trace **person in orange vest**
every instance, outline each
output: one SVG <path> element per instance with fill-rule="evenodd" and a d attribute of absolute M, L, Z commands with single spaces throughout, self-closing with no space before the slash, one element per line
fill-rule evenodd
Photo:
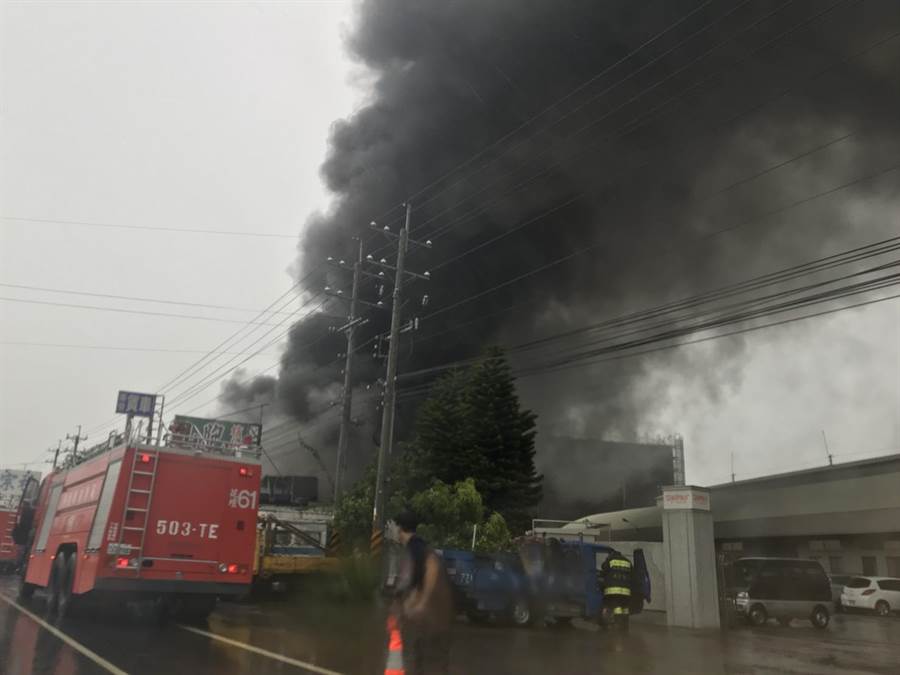
<path fill-rule="evenodd" d="M 413 512 L 405 511 L 393 519 L 398 529 L 398 540 L 404 545 L 406 554 L 401 575 L 399 607 L 404 654 L 404 663 L 407 675 L 445 674 L 449 673 L 450 629 L 453 618 L 453 603 L 450 582 L 442 561 L 421 537 L 416 534 L 418 522 Z"/>

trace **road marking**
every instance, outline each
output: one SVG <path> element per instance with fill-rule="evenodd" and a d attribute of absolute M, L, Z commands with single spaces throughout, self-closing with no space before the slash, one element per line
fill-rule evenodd
<path fill-rule="evenodd" d="M 309 663 L 295 659 L 248 644 L 190 626 L 182 625 L 178 625 L 182 629 L 220 641 L 226 644 L 271 658 L 322 675 L 342 675 L 341 673 Z"/>
<path fill-rule="evenodd" d="M 55 627 L 48 623 L 13 600 L 4 594 L 0 592 L 0 598 L 19 611 L 24 614 L 53 635 L 84 656 L 92 661 L 99 666 L 116 675 L 129 675 L 126 671 L 122 670 Z"/>

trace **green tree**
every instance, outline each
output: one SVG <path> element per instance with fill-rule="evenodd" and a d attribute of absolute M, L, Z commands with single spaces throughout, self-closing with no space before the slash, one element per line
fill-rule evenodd
<path fill-rule="evenodd" d="M 440 511 L 421 494 L 427 493 L 434 499 L 462 499 L 461 495 L 450 496 L 445 490 L 454 491 L 458 484 L 471 480 L 482 504 L 483 514 L 497 512 L 501 520 L 494 519 L 493 526 L 498 532 L 521 531 L 528 525 L 530 509 L 540 502 L 542 477 L 535 470 L 535 414 L 521 407 L 510 368 L 501 350 L 493 349 L 487 352 L 484 359 L 470 368 L 453 371 L 436 382 L 417 416 L 414 441 L 399 446 L 389 471 L 386 500 L 386 513 L 388 517 L 416 501 L 432 510 L 419 516 L 442 527 L 452 513 Z M 335 523 L 340 530 L 345 548 L 360 550 L 368 547 L 374 491 L 375 469 L 373 464 L 359 482 L 346 492 L 337 509 Z M 441 537 L 458 525 L 448 525 L 437 534 Z M 466 522 L 481 523 L 482 516 L 474 517 Z M 437 492 L 429 493 L 439 483 L 443 485 Z"/>
<path fill-rule="evenodd" d="M 488 351 L 482 361 L 467 369 L 452 372 L 435 383 L 428 400 L 423 404 L 416 422 L 415 459 L 419 466 L 418 473 L 450 484 L 472 476 L 487 509 L 500 512 L 515 529 L 521 529 L 528 523 L 528 511 L 540 502 L 542 477 L 536 471 L 534 463 L 535 447 L 535 413 L 522 409 L 515 388 L 515 382 L 502 350 L 495 348 Z"/>
<path fill-rule="evenodd" d="M 471 441 L 472 421 L 472 412 L 469 401 L 470 370 L 455 370 L 437 380 L 432 386 L 427 399 L 422 405 L 417 415 L 415 428 L 416 436 L 411 449 L 414 455 L 413 462 L 418 466 L 418 473 L 427 476 L 431 480 L 439 480 L 452 484 L 474 476 L 479 478 L 486 472 L 485 459 Z"/>
<path fill-rule="evenodd" d="M 422 524 L 419 529 L 420 534 L 434 546 L 452 548 L 470 548 L 474 527 L 482 522 L 484 511 L 482 499 L 475 486 L 474 482 L 471 478 L 457 483 L 452 486 L 437 480 L 431 487 L 412 496 L 410 505 Z"/>
<path fill-rule="evenodd" d="M 484 359 L 472 367 L 467 388 L 469 441 L 487 469 L 475 477 L 477 486 L 489 508 L 500 513 L 518 530 L 527 524 L 529 510 L 540 502 L 542 495 L 542 476 L 536 472 L 535 461 L 536 414 L 521 407 L 510 367 L 499 347 L 488 350 Z"/>
<path fill-rule="evenodd" d="M 335 509 L 334 522 L 334 527 L 340 536 L 341 546 L 341 553 L 347 554 L 359 551 L 368 551 L 372 527 L 372 515 L 374 503 L 375 465 L 371 464 L 367 469 L 364 475 L 343 493 Z"/>
<path fill-rule="evenodd" d="M 494 512 L 485 522 L 480 525 L 477 533 L 475 550 L 481 552 L 491 552 L 512 550 L 513 546 L 512 537 L 506 522 L 501 514 Z"/>

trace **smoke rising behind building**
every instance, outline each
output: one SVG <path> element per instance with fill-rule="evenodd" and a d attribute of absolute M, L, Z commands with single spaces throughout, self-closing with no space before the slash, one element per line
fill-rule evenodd
<path fill-rule="evenodd" d="M 330 211 L 309 217 L 298 253 L 298 276 L 309 294 L 349 284 L 346 276 L 321 266 L 327 256 L 354 258 L 354 236 L 362 236 L 376 256 L 392 256 L 368 226 L 371 220 L 397 229 L 403 200 L 411 200 L 413 237 L 434 239 L 432 251 L 412 250 L 409 266 L 433 272 L 431 283 L 409 286 L 407 317 L 454 307 L 422 322 L 421 331 L 404 339 L 400 372 L 473 356 L 488 344 L 508 344 L 679 298 L 883 238 L 896 230 L 897 174 L 876 176 L 803 204 L 810 196 L 883 170 L 900 156 L 897 125 L 899 40 L 889 39 L 900 27 L 900 7 L 896 3 L 742 2 L 489 2 L 422 3 L 412 0 L 363 1 L 346 47 L 373 80 L 370 101 L 349 118 L 335 122 L 321 175 L 336 198 Z M 626 438 L 644 430 L 647 412 L 667 402 L 662 372 L 711 401 L 741 381 L 746 356 L 740 338 L 716 343 L 700 357 L 674 352 L 528 378 L 519 384 L 525 402 L 538 413 L 542 432 Z M 327 335 L 326 326 L 341 323 L 346 309 L 336 300 L 327 311 L 297 324 L 290 336 L 278 376 L 225 385 L 225 405 L 272 400 L 279 413 L 304 422 L 315 418 L 339 395 L 342 335 Z M 377 410 L 362 402 L 354 462 L 359 467 L 370 458 Z M 365 349 L 354 372 L 359 400 L 382 370 Z M 387 316 L 373 310 L 360 341 L 387 329 Z M 398 418 L 401 437 L 415 407 L 407 400 Z M 333 429 L 338 415 L 315 423 Z M 501 285 L 473 302 L 455 303 Z M 631 52 L 680 20 L 670 31 Z M 363 297 L 378 298 L 371 283 Z M 427 291 L 428 309 L 417 305 Z"/>

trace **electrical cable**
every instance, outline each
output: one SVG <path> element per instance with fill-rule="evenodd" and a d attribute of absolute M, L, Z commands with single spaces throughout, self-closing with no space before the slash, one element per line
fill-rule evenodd
<path fill-rule="evenodd" d="M 711 4 L 711 0 L 702 3 L 660 32 L 651 37 L 571 90 L 565 95 L 522 122 L 516 127 L 480 150 L 411 195 L 409 199 L 413 200 L 460 169 L 467 166 L 490 150 L 504 142 L 535 121 L 585 89 L 654 43 Z M 629 75 L 603 90 L 600 95 L 604 95 L 684 45 L 698 35 L 706 31 L 748 4 L 751 0 L 745 0 L 736 6 L 702 27 L 661 54 L 650 59 Z M 548 125 L 533 132 L 530 136 L 507 148 L 480 167 L 419 204 L 424 206 L 461 183 L 468 180 L 505 154 L 518 148 L 521 144 L 554 127 L 582 108 L 586 103 L 582 103 Z M 597 100 L 596 96 L 588 101 Z"/>
<path fill-rule="evenodd" d="M 81 291 L 77 291 L 20 284 L 6 283 L 0 283 L 0 287 L 63 294 L 105 298 L 152 303 L 176 305 L 244 312 L 257 313 L 261 310 L 226 305 L 206 304 L 202 303 L 140 297 Z"/>
<path fill-rule="evenodd" d="M 0 301 L 28 304 L 92 310 L 162 317 L 219 322 L 223 323 L 242 324 L 249 323 L 243 320 L 180 314 L 130 309 L 96 306 L 18 298 L 0 297 Z M 270 323 L 250 321 L 254 325 L 274 325 Z"/>
<path fill-rule="evenodd" d="M 789 5 L 794 0 L 789 0 L 732 35 L 718 42 L 653 84 L 642 89 L 637 93 L 589 123 L 568 134 L 563 140 L 569 141 L 607 119 L 644 96 L 706 58 L 715 51 L 744 33 L 752 30 L 771 18 Z M 711 78 L 722 74 L 742 62 L 748 61 L 750 57 L 834 9 L 848 0 L 837 0 L 832 5 L 795 25 L 760 45 L 734 64 L 705 77 L 689 86 L 686 91 Z M 421 229 L 439 217 L 453 210 L 466 201 L 493 188 L 502 180 L 514 173 L 514 171 L 503 174 L 495 180 L 484 185 L 478 190 L 416 226 L 413 231 Z M 528 182 L 541 175 L 546 175 L 551 169 L 563 165 L 561 160 L 542 170 Z M 574 158 L 584 153 L 585 149 L 582 145 Z M 551 148 L 541 154 L 549 155 Z"/>
<path fill-rule="evenodd" d="M 176 354 L 205 354 L 208 350 L 196 349 L 197 350 L 183 349 L 151 348 L 99 345 L 69 344 L 65 343 L 50 343 L 26 341 L 0 341 L 1 345 L 37 347 L 66 348 L 107 351 L 140 352 Z M 247 352 L 224 352 L 229 355 L 238 354 L 243 354 Z"/>
<path fill-rule="evenodd" d="M 900 162 L 880 170 L 827 189 L 777 208 L 720 229 L 704 233 L 695 238 L 701 240 L 736 230 L 756 222 L 767 220 L 772 217 L 825 196 L 829 196 L 837 192 L 895 171 L 900 167 Z M 420 320 L 424 321 L 471 302 L 506 287 L 545 271 L 585 253 L 595 250 L 605 243 L 601 241 L 571 252 L 546 264 L 495 285 L 489 288 L 445 306 L 425 316 Z"/>
<path fill-rule="evenodd" d="M 594 324 L 512 346 L 508 351 L 514 353 L 548 345 L 602 328 L 610 329 L 658 317 L 670 312 L 690 308 L 699 304 L 717 301 L 737 294 L 756 290 L 767 285 L 781 284 L 790 279 L 817 273 L 842 265 L 854 263 L 900 249 L 900 237 L 893 237 L 885 240 L 822 258 L 689 297 Z M 768 301 L 782 297 L 787 294 L 802 292 L 855 277 L 885 270 L 899 263 L 894 261 L 801 288 L 784 291 L 762 297 L 754 297 L 731 306 L 719 307 L 713 311 L 720 312 Z M 435 372 L 434 368 L 427 368 L 422 370 L 403 374 L 400 378 L 405 379 Z M 469 359 L 438 367 L 442 369 L 472 364 L 482 359 Z M 649 328 L 664 327 L 667 323 Z M 558 354 L 558 346 L 553 353 Z M 639 331 L 649 330 L 645 327 Z"/>
<path fill-rule="evenodd" d="M 577 151 L 565 160 L 570 161 L 590 151 L 595 150 L 598 143 L 603 143 L 627 136 L 655 117 L 658 112 L 690 91 L 719 76 L 738 65 L 749 61 L 755 54 L 828 13 L 847 0 L 838 1 L 811 16 L 755 48 L 748 54 L 731 65 L 704 77 L 637 117 L 630 120 L 613 132 L 588 143 L 580 145 Z M 492 182 L 428 219 L 418 225 L 416 229 L 426 226 L 441 216 L 457 208 L 467 200 L 491 189 L 502 180 L 514 174 L 515 170 L 504 173 Z M 599 123 L 660 84 L 691 65 L 687 64 L 661 81 L 644 90 L 607 114 L 570 134 L 565 140 L 569 140 Z M 559 160 L 505 190 L 504 194 L 517 191 L 537 179 L 546 175 L 555 169 L 563 166 L 564 160 Z M 456 222 L 432 233 L 432 239 L 443 234 L 447 227 L 451 227 L 460 224 Z M 482 207 L 474 207 L 463 219 L 478 215 L 477 210 Z M 844 58 L 837 63 L 845 63 L 848 59 Z M 771 15 L 767 15 L 761 20 L 766 20 Z M 502 195 L 493 202 L 503 199 Z M 716 46 L 721 46 L 726 40 Z"/>
<path fill-rule="evenodd" d="M 215 377 L 222 369 L 234 361 L 234 357 L 196 383 L 180 393 L 174 396 L 172 403 L 182 403 L 192 398 L 226 375 L 232 372 L 289 333 L 293 327 L 293 323 L 288 329 L 278 335 L 259 349 L 246 357 L 217 377 Z M 324 298 L 322 302 L 300 319 L 306 318 L 321 309 L 331 298 Z M 327 337 L 328 332 L 316 340 L 308 344 L 305 348 L 311 347 Z M 275 329 L 273 328 L 255 341 L 250 346 L 254 345 L 269 335 Z M 286 318 L 281 324 L 287 321 Z"/>
<path fill-rule="evenodd" d="M 298 239 L 299 234 L 292 234 L 270 233 L 196 229 L 159 226 L 146 226 L 96 222 L 92 221 L 40 218 L 5 216 L 0 216 L 0 219 L 8 221 L 18 221 L 36 224 L 55 224 L 101 228 L 134 230 L 151 231 L 169 233 L 196 234 L 264 238 Z"/>

